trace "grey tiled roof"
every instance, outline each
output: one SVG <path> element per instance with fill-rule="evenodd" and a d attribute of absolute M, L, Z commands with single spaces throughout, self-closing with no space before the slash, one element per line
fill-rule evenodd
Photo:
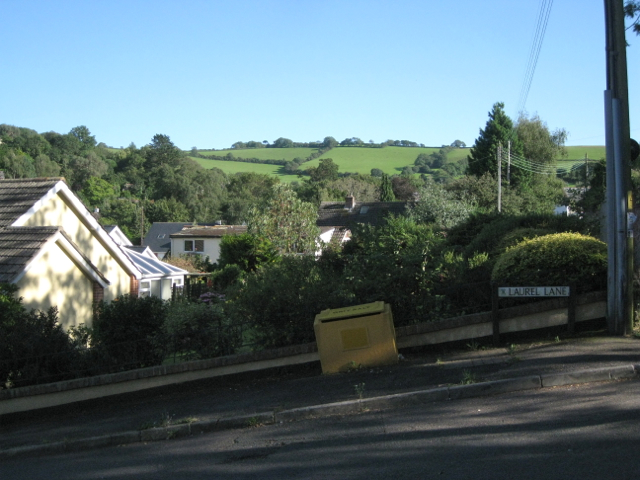
<path fill-rule="evenodd" d="M 148 246 L 154 253 L 159 252 L 167 252 L 171 249 L 170 235 L 179 231 L 186 226 L 193 225 L 189 222 L 154 222 L 143 240 L 144 246 Z"/>
<path fill-rule="evenodd" d="M 10 282 L 22 271 L 29 262 L 40 250 L 45 243 L 61 229 L 58 227 L 6 227 L 0 229 L 0 282 Z"/>
<path fill-rule="evenodd" d="M 347 209 L 344 202 L 322 202 L 319 209 L 317 224 L 319 227 L 326 226 L 340 226 L 347 227 L 353 224 L 361 223 L 365 224 L 378 225 L 386 214 L 390 214 L 399 215 L 405 213 L 408 202 L 370 202 L 356 203 L 355 207 L 351 209 Z"/>
<path fill-rule="evenodd" d="M 25 213 L 57 183 L 63 178 L 34 178 L 32 179 L 13 179 L 0 180 L 0 227 L 4 227 L 10 225 Z"/>
<path fill-rule="evenodd" d="M 182 230 L 171 235 L 172 238 L 181 237 L 179 238 L 192 237 L 200 237 L 219 238 L 225 235 L 239 235 L 247 232 L 247 226 L 229 225 L 203 226 L 197 225 L 199 226 L 187 227 L 183 228 Z"/>

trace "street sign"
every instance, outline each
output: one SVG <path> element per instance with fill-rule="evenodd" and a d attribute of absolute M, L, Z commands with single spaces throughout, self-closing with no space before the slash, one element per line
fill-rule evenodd
<path fill-rule="evenodd" d="M 570 286 L 537 286 L 535 287 L 498 287 L 498 297 L 512 297 L 510 298 L 519 297 L 566 297 L 570 296 Z"/>

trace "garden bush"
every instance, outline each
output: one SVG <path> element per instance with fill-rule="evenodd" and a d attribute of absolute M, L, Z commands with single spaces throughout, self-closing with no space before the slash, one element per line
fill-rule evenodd
<path fill-rule="evenodd" d="M 97 306 L 94 322 L 94 348 L 99 350 L 108 360 L 107 370 L 114 371 L 145 367 L 159 364 L 163 361 L 166 351 L 166 344 L 162 329 L 166 313 L 166 305 L 161 299 L 152 296 L 146 297 L 139 297 L 127 295 L 121 295 L 109 303 L 102 302 Z"/>
<path fill-rule="evenodd" d="M 218 303 L 208 302 L 194 302 L 186 300 L 179 300 L 168 305 L 166 315 L 162 329 L 169 344 L 174 357 L 179 355 L 182 360 L 191 359 L 200 359 L 232 354 L 242 342 L 241 329 L 231 325 L 224 313 L 222 305 Z"/>
<path fill-rule="evenodd" d="M 252 327 L 253 335 L 257 344 L 264 349 L 311 342 L 315 339 L 313 327 L 315 315 L 328 308 L 336 308 L 354 304 L 349 291 L 344 289 L 340 272 L 316 260 L 312 255 L 282 257 L 282 262 L 266 265 L 247 277 L 243 283 L 230 288 L 225 309 L 235 323 L 248 322 Z"/>
<path fill-rule="evenodd" d="M 524 241 L 506 250 L 497 260 L 492 273 L 492 281 L 511 286 L 561 286 L 575 283 L 579 293 L 606 289 L 607 281 L 607 251 L 606 244 L 592 237 L 576 233 L 559 233 L 534 238 Z"/>
<path fill-rule="evenodd" d="M 54 306 L 46 312 L 32 310 L 27 312 L 20 298 L 15 297 L 16 289 L 15 285 L 0 284 L 0 389 L 59 381 L 77 376 L 80 354 L 69 337 L 58 322 L 57 310 Z"/>

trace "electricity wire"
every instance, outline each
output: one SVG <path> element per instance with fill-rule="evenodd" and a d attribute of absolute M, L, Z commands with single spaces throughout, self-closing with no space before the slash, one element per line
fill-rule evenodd
<path fill-rule="evenodd" d="M 547 26 L 553 0 L 541 0 L 540 8 L 535 32 L 522 86 L 518 104 L 518 112 L 523 112 L 530 89 L 537 64 L 540 52 Z"/>

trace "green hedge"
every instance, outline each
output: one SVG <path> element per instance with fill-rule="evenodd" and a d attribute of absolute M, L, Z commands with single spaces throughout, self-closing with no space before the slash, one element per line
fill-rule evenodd
<path fill-rule="evenodd" d="M 592 237 L 576 233 L 559 233 L 528 239 L 514 246 L 498 257 L 492 273 L 492 281 L 513 286 L 550 286 L 576 284 L 578 293 L 606 289 L 607 281 L 607 249 L 606 244 Z"/>

